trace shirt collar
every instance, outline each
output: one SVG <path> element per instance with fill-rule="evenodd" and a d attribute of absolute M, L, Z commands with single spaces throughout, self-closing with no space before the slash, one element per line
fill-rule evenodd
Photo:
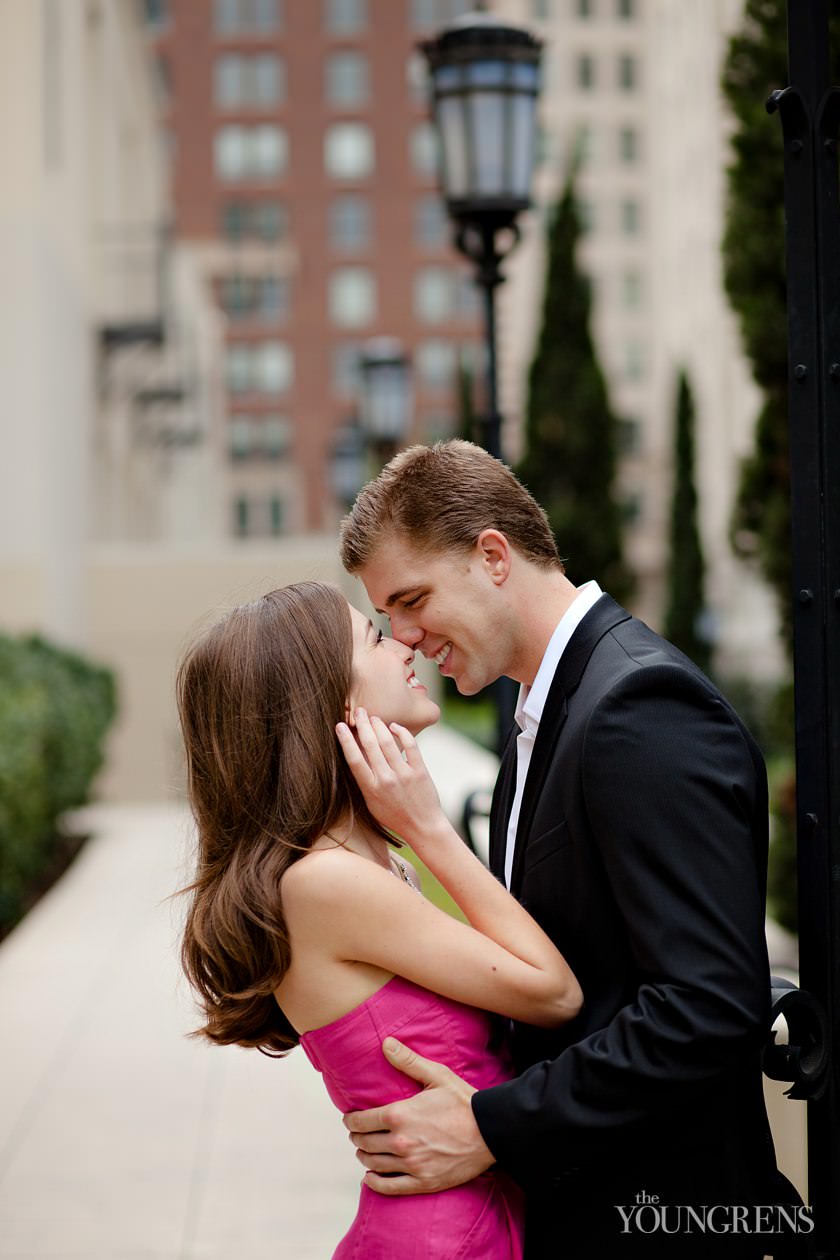
<path fill-rule="evenodd" d="M 589 581 L 578 588 L 576 596 L 559 621 L 550 639 L 533 683 L 529 686 L 521 684 L 515 715 L 515 719 L 521 730 L 536 733 L 552 681 L 563 653 L 578 625 L 602 595 L 602 590 L 596 581 Z"/>

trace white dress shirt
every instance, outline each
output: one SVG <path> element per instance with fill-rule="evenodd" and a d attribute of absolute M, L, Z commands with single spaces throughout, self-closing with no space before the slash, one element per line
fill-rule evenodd
<path fill-rule="evenodd" d="M 516 789 L 508 826 L 504 873 L 506 886 L 510 889 L 517 830 L 526 780 L 536 736 L 546 700 L 560 659 L 577 626 L 603 593 L 597 582 L 591 580 L 578 588 L 578 593 L 558 623 L 549 642 L 532 686 L 521 685 L 515 716 L 521 732 L 517 737 L 517 764 Z"/>

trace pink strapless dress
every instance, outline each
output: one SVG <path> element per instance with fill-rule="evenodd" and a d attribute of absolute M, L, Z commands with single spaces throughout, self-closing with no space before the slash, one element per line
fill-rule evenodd
<path fill-rule="evenodd" d="M 477 1088 L 487 1088 L 511 1078 L 512 1070 L 503 1053 L 492 1047 L 492 1019 L 486 1013 L 439 996 L 400 977 L 394 977 L 362 1004 L 326 1026 L 302 1035 L 301 1044 L 311 1063 L 323 1074 L 328 1094 L 342 1113 L 383 1105 L 419 1093 L 421 1086 L 391 1066 L 382 1053 L 381 1042 L 391 1034 L 421 1055 L 442 1062 Z M 357 1217 L 334 1253 L 333 1260 L 522 1260 L 523 1203 L 518 1187 L 502 1174 L 491 1170 L 469 1183 L 435 1194 L 385 1198 L 363 1184 Z"/>

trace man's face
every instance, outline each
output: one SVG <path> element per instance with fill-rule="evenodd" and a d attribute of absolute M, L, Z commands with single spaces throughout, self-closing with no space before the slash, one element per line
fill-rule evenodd
<path fill-rule="evenodd" d="M 467 552 L 453 551 L 431 554 L 419 550 L 404 538 L 383 539 L 359 575 L 375 608 L 389 617 L 394 638 L 436 661 L 442 675 L 452 677 L 461 694 L 475 694 L 504 672 L 509 649 L 505 633 L 505 604 L 501 594 L 502 586 L 492 575 L 492 565 L 480 545 Z"/>

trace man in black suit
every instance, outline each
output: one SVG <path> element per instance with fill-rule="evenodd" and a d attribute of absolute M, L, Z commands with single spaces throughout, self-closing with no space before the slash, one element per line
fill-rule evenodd
<path fill-rule="evenodd" d="M 573 1022 L 553 1031 L 515 1025 L 511 1037 L 518 1076 L 508 1084 L 476 1093 L 449 1071 L 398 1048 L 391 1061 L 428 1086 L 415 1099 L 345 1118 L 372 1186 L 384 1194 L 431 1192 L 466 1180 L 496 1163 L 526 1188 L 528 1260 L 616 1255 L 679 1256 L 794 1254 L 811 1227 L 793 1188 L 778 1174 L 762 1093 L 761 1050 L 768 1033 L 769 981 L 764 926 L 768 812 L 765 768 L 759 750 L 730 705 L 692 662 L 590 583 L 576 589 L 565 576 L 545 515 L 509 470 L 471 443 L 452 442 L 403 452 L 363 491 L 342 527 L 342 560 L 363 581 L 374 606 L 390 617 L 394 635 L 433 660 L 470 695 L 504 673 L 521 682 L 516 726 L 504 754 L 491 815 L 491 867 L 556 942 L 581 981 L 585 1007 Z"/>

